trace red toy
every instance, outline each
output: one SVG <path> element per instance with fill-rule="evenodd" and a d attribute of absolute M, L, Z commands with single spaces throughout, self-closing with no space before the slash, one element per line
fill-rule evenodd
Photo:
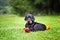
<path fill-rule="evenodd" d="M 28 28 L 24 28 L 24 31 L 28 33 L 30 32 L 30 29 Z"/>

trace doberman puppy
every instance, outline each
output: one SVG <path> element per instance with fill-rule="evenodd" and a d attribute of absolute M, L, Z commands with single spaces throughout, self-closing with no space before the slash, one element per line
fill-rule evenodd
<path fill-rule="evenodd" d="M 46 26 L 45 25 L 40 23 L 34 22 L 35 19 L 33 15 L 31 14 L 27 14 L 25 18 L 26 24 L 25 23 L 25 28 L 29 28 L 31 32 L 32 31 L 40 31 L 43 30 L 41 31 L 46 30 Z"/>

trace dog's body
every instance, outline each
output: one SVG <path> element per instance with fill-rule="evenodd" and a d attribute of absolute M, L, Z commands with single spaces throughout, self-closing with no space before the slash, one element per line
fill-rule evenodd
<path fill-rule="evenodd" d="M 46 30 L 46 26 L 43 24 L 35 22 L 31 23 L 33 24 L 26 23 L 25 26 L 26 29 L 28 27 L 31 31 L 35 31 Z"/>
<path fill-rule="evenodd" d="M 27 14 L 25 17 L 26 25 L 25 23 L 25 28 L 27 28 L 27 27 L 32 31 L 42 30 L 46 30 L 46 26 L 44 24 L 38 23 L 34 21 L 35 19 L 33 15 L 31 14 Z"/>

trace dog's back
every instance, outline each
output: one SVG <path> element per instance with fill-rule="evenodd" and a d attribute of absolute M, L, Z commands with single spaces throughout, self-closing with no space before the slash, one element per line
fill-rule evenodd
<path fill-rule="evenodd" d="M 26 27 L 27 27 L 32 31 L 42 30 L 46 30 L 46 26 L 45 25 L 40 23 L 34 22 L 35 23 L 31 24 L 26 23 L 25 26 Z"/>

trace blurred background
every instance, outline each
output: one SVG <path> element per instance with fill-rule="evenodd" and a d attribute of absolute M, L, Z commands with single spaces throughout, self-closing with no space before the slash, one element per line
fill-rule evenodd
<path fill-rule="evenodd" d="M 37 15 L 59 15 L 60 13 L 60 0 L 0 0 L 0 14 L 16 14 L 22 16 L 26 15 L 26 14 L 31 12 L 32 14 Z"/>

